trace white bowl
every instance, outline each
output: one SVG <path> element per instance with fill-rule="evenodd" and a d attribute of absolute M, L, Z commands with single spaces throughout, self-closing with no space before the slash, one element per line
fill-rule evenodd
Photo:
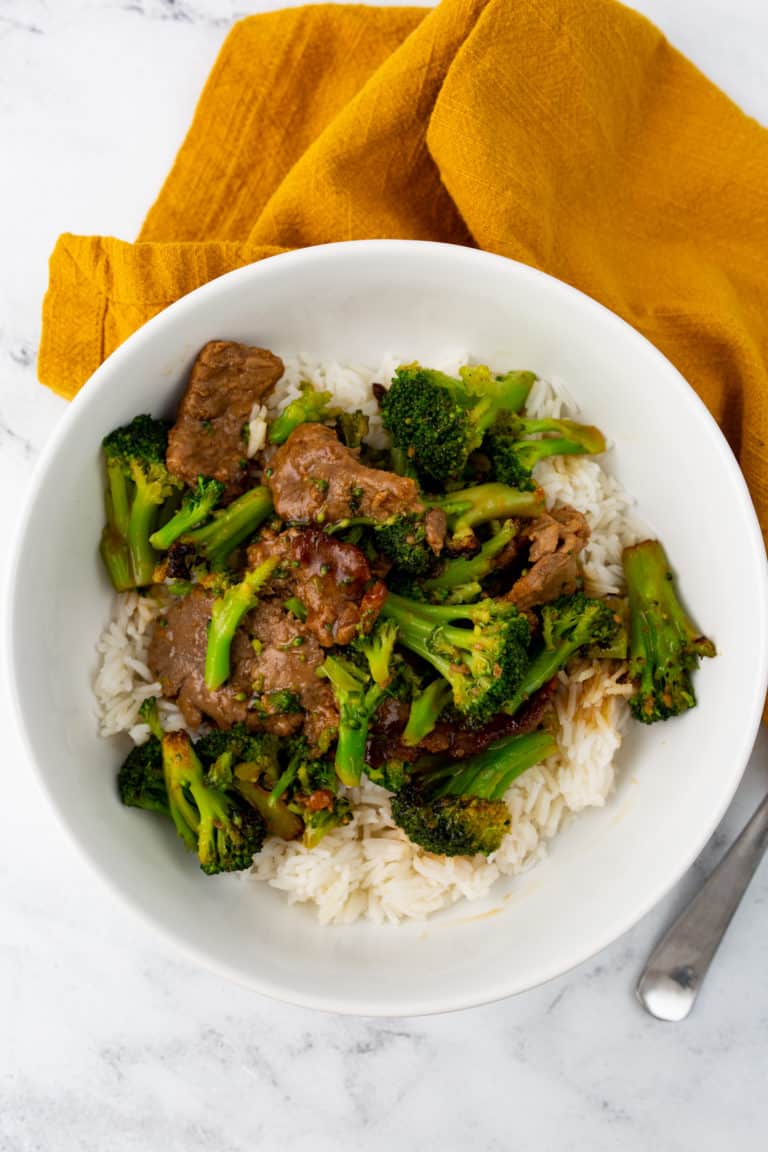
<path fill-rule="evenodd" d="M 766 689 L 766 562 L 758 525 L 742 475 L 718 428 L 690 387 L 658 351 L 617 317 L 581 293 L 529 267 L 466 248 L 414 242 L 368 241 L 301 250 L 238 270 L 192 293 L 149 322 L 106 361 L 70 406 L 39 464 L 17 547 L 10 602 L 12 681 L 32 760 L 64 825 L 103 877 L 187 954 L 267 995 L 332 1011 L 377 1015 L 428 1013 L 476 1005 L 533 987 L 586 959 L 627 930 L 667 892 L 701 850 L 732 798 L 751 750 Z M 197 350 L 212 338 L 227 338 L 338 361 L 377 363 L 387 352 L 426 363 L 451 348 L 497 366 L 525 367 L 565 381 L 587 420 L 597 422 L 615 444 L 614 473 L 639 502 L 639 511 L 665 543 L 697 622 L 716 641 L 719 654 L 696 675 L 700 706 L 683 718 L 647 729 L 634 724 L 622 750 L 617 792 L 604 809 L 585 812 L 557 837 L 546 860 L 518 879 L 498 883 L 486 902 L 459 905 L 430 922 L 391 927 L 321 928 L 309 908 L 291 906 L 272 888 L 232 877 L 206 878 L 167 828 L 119 804 L 114 786 L 123 745 L 98 738 L 91 688 L 97 637 L 109 615 L 111 594 L 96 552 L 103 515 L 99 448 L 104 433 L 138 413 L 171 414 Z"/>

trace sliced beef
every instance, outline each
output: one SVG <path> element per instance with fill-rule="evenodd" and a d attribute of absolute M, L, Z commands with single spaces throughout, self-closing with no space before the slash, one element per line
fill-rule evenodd
<path fill-rule="evenodd" d="M 427 511 L 424 521 L 426 541 L 431 550 L 436 556 L 440 554 L 445 546 L 447 527 L 447 518 L 445 513 L 442 509 L 432 508 Z"/>
<path fill-rule="evenodd" d="M 304 712 L 304 731 L 310 743 L 317 744 L 324 731 L 337 725 L 338 718 L 332 689 L 328 681 L 318 677 L 316 671 L 326 656 L 315 637 L 284 609 L 281 602 L 273 599 L 260 602 L 246 617 L 233 642 L 233 666 L 232 687 L 236 692 L 245 693 L 258 708 L 270 710 L 269 694 L 286 689 L 298 694 Z M 284 735 L 280 724 L 294 724 L 291 715 L 267 720 L 263 724 L 268 729 Z"/>
<path fill-rule="evenodd" d="M 285 737 L 305 725 L 305 733 L 314 744 L 325 729 L 336 726 L 337 716 L 331 686 L 316 676 L 316 669 L 325 657 L 322 648 L 276 600 L 263 600 L 245 618 L 233 641 L 231 653 L 232 673 L 226 685 L 212 693 L 205 685 L 204 674 L 208 625 L 214 596 L 201 589 L 195 589 L 186 597 L 174 602 L 156 625 L 147 660 L 166 697 L 176 700 L 190 726 L 197 727 L 204 715 L 223 728 L 244 721 L 251 729 L 271 731 Z M 286 690 L 297 694 L 303 711 L 273 714 L 272 694 Z"/>
<path fill-rule="evenodd" d="M 441 720 L 432 731 L 417 747 L 403 745 L 400 739 L 408 717 L 408 706 L 398 701 L 385 701 L 377 713 L 367 745 L 366 762 L 375 768 L 393 759 L 412 763 L 424 754 L 444 754 L 447 759 L 462 759 L 482 752 L 495 741 L 505 736 L 530 732 L 538 728 L 551 705 L 557 681 L 553 680 L 535 694 L 514 717 L 500 714 L 483 728 L 469 730 Z"/>
<path fill-rule="evenodd" d="M 579 585 L 580 571 L 577 558 L 589 539 L 590 531 L 585 516 L 567 505 L 545 513 L 531 521 L 525 530 L 529 543 L 528 559 L 530 566 L 514 584 L 506 596 L 523 612 L 535 606 L 550 602 L 561 595 L 573 593 Z"/>
<path fill-rule="evenodd" d="M 168 469 L 192 485 L 200 474 L 217 479 L 226 485 L 225 498 L 229 499 L 244 491 L 249 481 L 246 458 L 249 419 L 254 405 L 263 402 L 283 374 L 284 366 L 279 357 L 264 349 L 226 341 L 213 341 L 204 346 L 194 363 L 187 388 L 179 407 L 176 422 L 170 431 L 167 455 Z"/>
<path fill-rule="evenodd" d="M 564 505 L 533 519 L 527 529 L 527 534 L 530 540 L 529 560 L 533 563 L 542 557 L 558 550 L 570 555 L 577 555 L 584 547 L 590 538 L 590 530 L 586 519 L 582 513 L 567 505 Z"/>
<path fill-rule="evenodd" d="M 296 428 L 270 461 L 270 473 L 266 477 L 277 513 L 284 521 L 297 524 L 332 523 L 359 515 L 381 524 L 395 515 L 424 511 L 415 481 L 382 470 L 365 467 L 353 452 L 342 445 L 333 430 L 319 424 L 303 424 Z"/>
<path fill-rule="evenodd" d="M 248 550 L 248 563 L 252 569 L 271 556 L 280 556 L 280 563 L 271 586 L 282 597 L 296 596 L 306 609 L 305 629 L 324 647 L 349 644 L 358 631 L 369 632 L 374 623 L 387 595 L 386 586 L 379 580 L 373 580 L 368 561 L 360 549 L 336 539 L 317 528 L 290 529 L 276 536 L 265 536 Z"/>

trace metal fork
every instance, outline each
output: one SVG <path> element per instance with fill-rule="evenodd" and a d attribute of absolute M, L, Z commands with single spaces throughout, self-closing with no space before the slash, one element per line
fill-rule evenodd
<path fill-rule="evenodd" d="M 766 796 L 727 853 L 710 875 L 700 890 L 651 954 L 636 987 L 636 996 L 649 1013 L 660 1020 L 678 1022 L 689 1014 L 717 949 L 768 846 L 768 796 Z"/>

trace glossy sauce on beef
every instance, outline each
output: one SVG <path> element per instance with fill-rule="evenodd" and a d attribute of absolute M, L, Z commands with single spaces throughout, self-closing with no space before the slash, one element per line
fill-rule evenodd
<path fill-rule="evenodd" d="M 194 363 L 187 388 L 179 406 L 176 421 L 169 433 L 167 464 L 170 471 L 193 486 L 200 474 L 225 483 L 225 498 L 231 498 L 242 492 L 251 481 L 247 468 L 248 426 L 253 406 L 265 400 L 285 370 L 282 360 L 266 349 L 225 341 L 213 341 L 204 346 Z"/>
<path fill-rule="evenodd" d="M 336 727 L 337 715 L 330 685 L 315 674 L 325 655 L 317 641 L 277 600 L 263 600 L 247 615 L 234 637 L 231 652 L 232 673 L 226 685 L 213 692 L 206 687 L 204 677 L 208 626 L 214 597 L 201 588 L 194 588 L 189 595 L 174 602 L 156 625 L 149 649 L 148 662 L 153 675 L 160 681 L 164 696 L 176 700 L 190 726 L 195 728 L 205 716 L 224 729 L 239 721 L 253 729 L 271 731 L 284 737 L 298 730 L 306 720 L 305 731 L 310 742 L 317 742 L 325 729 Z M 297 695 L 301 710 L 271 715 L 271 694 L 287 690 Z"/>
<path fill-rule="evenodd" d="M 505 597 L 515 603 L 521 611 L 527 611 L 535 606 L 550 602 L 561 595 L 574 593 L 579 584 L 581 575 L 577 557 L 589 540 L 590 530 L 584 515 L 567 505 L 539 515 L 525 527 L 524 532 L 529 541 L 528 561 L 530 566 L 514 584 Z"/>
<path fill-rule="evenodd" d="M 266 536 L 248 549 L 249 567 L 254 568 L 269 557 L 279 556 L 280 564 L 273 578 L 272 587 L 286 597 L 295 596 L 306 610 L 305 627 L 323 647 L 348 644 L 358 632 L 369 632 L 388 593 L 382 581 L 374 580 L 366 557 L 356 546 L 342 542 L 316 528 L 309 528 L 304 530 L 290 529 L 276 536 Z"/>
<path fill-rule="evenodd" d="M 334 431 L 320 424 L 304 424 L 297 427 L 273 456 L 266 477 L 277 513 L 286 522 L 298 524 L 320 524 L 361 517 L 382 523 L 396 515 L 424 511 L 415 481 L 383 470 L 369 468 L 361 464 L 356 455 L 339 442 Z"/>

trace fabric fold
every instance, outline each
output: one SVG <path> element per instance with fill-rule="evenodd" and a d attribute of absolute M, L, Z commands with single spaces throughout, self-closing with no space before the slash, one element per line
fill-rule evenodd
<path fill-rule="evenodd" d="M 768 292 L 764 268 L 768 246 L 768 133 L 720 92 L 643 17 L 611 0 L 444 0 L 436 9 L 322 5 L 252 16 L 235 25 L 221 50 L 178 156 L 135 245 L 112 238 L 62 236 L 52 254 L 39 361 L 40 380 L 70 398 L 110 352 L 161 308 L 219 274 L 290 248 L 338 240 L 384 237 L 431 239 L 476 246 L 532 264 L 587 292 L 633 324 L 672 360 L 705 401 L 738 455 L 765 531 L 768 527 Z"/>

